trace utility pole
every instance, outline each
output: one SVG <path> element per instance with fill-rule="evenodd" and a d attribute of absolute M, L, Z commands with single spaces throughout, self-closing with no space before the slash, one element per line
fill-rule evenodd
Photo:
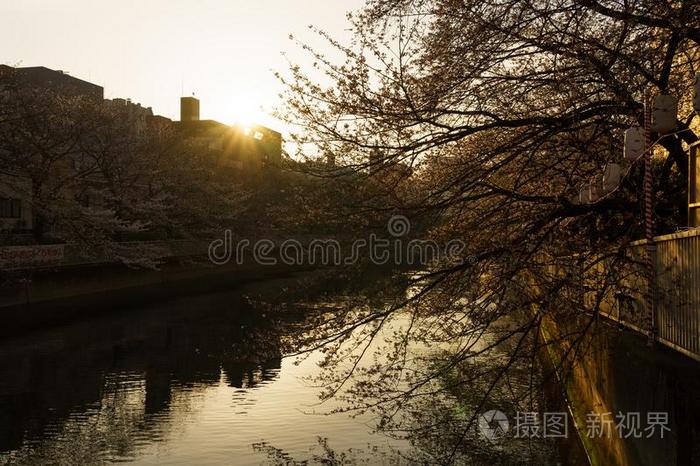
<path fill-rule="evenodd" d="M 652 196 L 653 189 L 651 168 L 652 154 L 651 125 L 651 102 L 650 91 L 646 90 L 644 97 L 644 117 L 645 139 L 644 164 L 644 181 L 643 179 L 644 201 L 645 255 L 647 282 L 645 297 L 645 305 L 647 312 L 648 346 L 653 346 L 655 341 L 656 335 L 655 294 L 655 264 L 656 248 L 653 235 Z"/>

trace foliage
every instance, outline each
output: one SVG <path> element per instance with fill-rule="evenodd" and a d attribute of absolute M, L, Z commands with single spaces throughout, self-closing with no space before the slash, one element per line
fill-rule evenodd
<path fill-rule="evenodd" d="M 563 337 L 562 374 L 579 353 L 606 296 L 625 291 L 622 278 L 599 269 L 600 261 L 609 261 L 618 272 L 636 266 L 624 248 L 641 236 L 641 165 L 622 162 L 623 129 L 643 122 L 644 93 L 670 93 L 682 99 L 678 133 L 651 136 L 658 143 L 654 161 L 656 232 L 669 232 L 685 224 L 685 192 L 689 144 L 696 142 L 689 100 L 694 76 L 700 63 L 700 5 L 696 2 L 542 0 L 538 1 L 371 0 L 352 19 L 354 41 L 344 45 L 318 29 L 332 51 L 322 52 L 301 44 L 314 60 L 314 69 L 294 65 L 279 77 L 287 87 L 287 106 L 280 114 L 301 128 L 295 139 L 301 157 L 317 161 L 320 176 L 337 177 L 351 170 L 359 180 L 368 178 L 390 193 L 363 207 L 374 212 L 408 212 L 411 216 L 435 219 L 427 236 L 441 243 L 458 237 L 468 245 L 461 263 L 440 263 L 413 277 L 411 291 L 383 306 L 351 307 L 315 324 L 302 347 L 323 348 L 336 377 L 326 377 L 327 396 L 338 396 L 348 384 L 357 409 L 379 409 L 386 423 L 415 397 L 437 397 L 451 392 L 450 383 L 434 385 L 434 381 L 457 376 L 453 385 L 468 384 L 467 369 L 477 359 L 495 350 L 481 339 L 506 317 L 511 324 L 502 341 L 515 342 L 505 358 L 494 357 L 500 368 L 483 374 L 487 379 L 478 408 L 491 402 L 502 377 L 522 355 L 537 353 L 547 344 L 537 337 L 547 319 L 565 323 L 570 332 Z M 619 187 L 593 203 L 578 203 L 579 188 L 601 179 L 605 164 L 622 163 L 625 174 Z M 363 367 L 362 361 L 385 330 L 398 319 L 404 320 L 381 353 L 390 355 L 389 361 Z M 410 345 L 447 346 L 427 368 L 415 369 L 406 357 Z M 455 447 L 442 458 L 447 465 L 468 438 L 466 434 L 450 439 Z M 386 182 L 388 173 L 398 174 L 399 182 Z"/>
<path fill-rule="evenodd" d="M 116 101 L 103 101 L 51 87 L 28 85 L 8 69 L 0 77 L 0 158 L 6 179 L 31 180 L 27 183 L 4 187 L 15 193 L 30 185 L 31 192 L 20 192 L 22 198 L 31 202 L 36 242 L 70 242 L 78 244 L 87 256 L 121 261 L 133 265 L 155 266 L 161 253 L 158 248 L 129 246 L 127 242 L 187 238 L 217 234 L 237 216 L 246 197 L 242 188 L 216 166 L 212 155 L 179 136 L 171 127 L 150 119 L 143 108 L 134 104 L 121 105 Z"/>

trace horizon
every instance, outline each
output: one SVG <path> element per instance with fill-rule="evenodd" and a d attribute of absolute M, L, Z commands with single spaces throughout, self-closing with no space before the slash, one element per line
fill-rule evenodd
<path fill-rule="evenodd" d="M 282 104 L 279 94 L 283 88 L 274 75 L 274 71 L 285 72 L 288 65 L 284 53 L 293 61 L 305 64 L 309 60 L 293 46 L 288 36 L 308 36 L 308 25 L 319 25 L 336 37 L 346 34 L 346 12 L 363 4 L 357 0 L 348 1 L 342 9 L 319 0 L 298 0 L 280 4 L 269 2 L 254 4 L 241 1 L 207 0 L 196 5 L 180 1 L 156 0 L 145 5 L 134 2 L 101 2 L 99 7 L 86 0 L 71 2 L 63 0 L 30 0 L 21 4 L 3 4 L 0 10 L 8 25 L 0 31 L 0 40 L 7 46 L 0 63 L 16 67 L 46 67 L 104 87 L 106 99 L 123 98 L 153 109 L 154 114 L 179 121 L 180 97 L 195 95 L 200 101 L 202 119 L 211 119 L 227 124 L 259 124 L 287 135 L 290 127 L 272 115 L 274 108 Z M 103 34 L 104 17 L 112 18 L 108 25 L 114 29 L 113 34 Z"/>

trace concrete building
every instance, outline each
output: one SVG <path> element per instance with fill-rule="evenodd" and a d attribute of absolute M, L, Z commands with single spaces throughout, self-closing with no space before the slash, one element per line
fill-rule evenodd
<path fill-rule="evenodd" d="M 40 108 L 44 99 L 43 92 L 48 92 L 54 95 L 70 99 L 75 98 L 97 105 L 102 105 L 104 92 L 103 87 L 72 76 L 65 72 L 42 67 L 12 67 L 0 64 L 0 99 L 12 110 L 15 103 L 24 103 L 21 99 L 31 95 L 30 102 Z M 23 167 L 11 162 L 12 157 L 18 157 L 9 150 L 4 156 L 0 153 L 0 243 L 21 244 L 32 240 L 32 235 L 38 227 L 45 231 L 53 226 L 48 226 L 37 221 L 37 211 L 34 204 L 33 179 L 31 173 Z M 56 177 L 64 176 L 77 168 L 71 166 L 71 159 L 67 158 L 55 161 L 53 171 Z"/>
<path fill-rule="evenodd" d="M 32 182 L 29 178 L 18 173 L 9 172 L 0 172 L 0 231 L 5 231 L 14 232 L 31 230 L 33 226 L 33 215 L 31 202 L 32 194 Z"/>
<path fill-rule="evenodd" d="M 244 180 L 254 173 L 260 173 L 263 167 L 277 165 L 281 160 L 282 137 L 280 133 L 259 125 L 244 126 L 240 125 L 229 126 L 212 120 L 200 120 L 200 101 L 194 97 L 181 97 L 181 121 L 174 122 L 164 117 L 154 115 L 152 109 L 126 99 L 117 98 L 105 100 L 103 87 L 74 77 L 65 72 L 42 67 L 13 67 L 0 64 L 0 99 L 15 99 L 24 90 L 55 93 L 61 96 L 84 98 L 94 102 L 121 122 L 120 126 L 134 132 L 138 135 L 161 136 L 164 144 L 172 144 L 174 139 L 186 142 L 189 150 L 206 152 L 205 156 L 211 156 L 213 163 L 210 169 L 232 169 L 231 174 L 234 178 L 237 172 Z M 34 208 L 32 175 L 22 167 L 15 166 L 11 169 L 2 166 L 3 158 L 0 152 L 0 242 L 14 241 L 10 236 L 17 238 L 38 232 L 60 233 L 59 218 L 54 222 L 40 221 L 38 210 Z M 88 172 L 90 159 L 78 151 L 57 163 L 52 178 L 70 178 L 71 173 Z M 98 174 L 81 174 L 84 184 L 90 185 L 101 182 Z M 77 201 L 84 205 L 92 204 L 94 200 L 89 199 L 80 192 L 63 194 L 70 196 L 74 194 Z M 69 106 L 71 100 L 65 100 Z"/>
<path fill-rule="evenodd" d="M 217 161 L 221 166 L 238 168 L 244 170 L 256 170 L 266 166 L 277 165 L 281 160 L 282 138 L 280 133 L 260 125 L 235 125 L 231 126 L 212 120 L 199 120 L 199 100 L 193 97 L 182 97 L 181 102 L 181 122 L 174 122 L 175 130 L 188 141 L 215 154 Z"/>
<path fill-rule="evenodd" d="M 180 121 L 196 121 L 200 120 L 200 104 L 199 100 L 194 97 L 181 97 L 181 116 Z"/>
<path fill-rule="evenodd" d="M 103 101 L 106 108 L 113 112 L 116 117 L 120 118 L 123 122 L 134 130 L 136 134 L 143 134 L 150 129 L 150 120 L 155 117 L 151 107 L 144 107 L 139 103 L 132 102 L 131 99 L 116 98 L 111 100 L 107 99 Z"/>
<path fill-rule="evenodd" d="M 68 95 L 88 97 L 97 101 L 104 99 L 104 89 L 100 86 L 72 76 L 61 70 L 53 70 L 42 66 L 36 67 L 12 67 L 5 65 L 0 65 L 0 75 L 11 75 L 18 84 L 36 88 L 48 88 Z"/>

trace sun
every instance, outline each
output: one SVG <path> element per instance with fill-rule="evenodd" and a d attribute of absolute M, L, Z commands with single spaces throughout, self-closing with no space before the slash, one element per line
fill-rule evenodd
<path fill-rule="evenodd" d="M 261 126 L 277 130 L 283 126 L 281 122 L 274 116 L 273 111 L 277 104 L 267 95 L 260 95 L 262 91 L 254 89 L 247 93 L 243 92 L 227 93 L 227 97 L 223 99 L 213 99 L 212 105 L 207 107 L 211 110 L 208 114 L 213 119 L 229 125 L 234 125 L 243 127 L 254 128 L 257 126 Z"/>
<path fill-rule="evenodd" d="M 260 103 L 255 95 L 239 95 L 227 102 L 226 111 L 229 120 L 236 124 L 243 126 L 252 126 L 264 123 L 269 117 L 264 111 L 261 101 Z"/>

